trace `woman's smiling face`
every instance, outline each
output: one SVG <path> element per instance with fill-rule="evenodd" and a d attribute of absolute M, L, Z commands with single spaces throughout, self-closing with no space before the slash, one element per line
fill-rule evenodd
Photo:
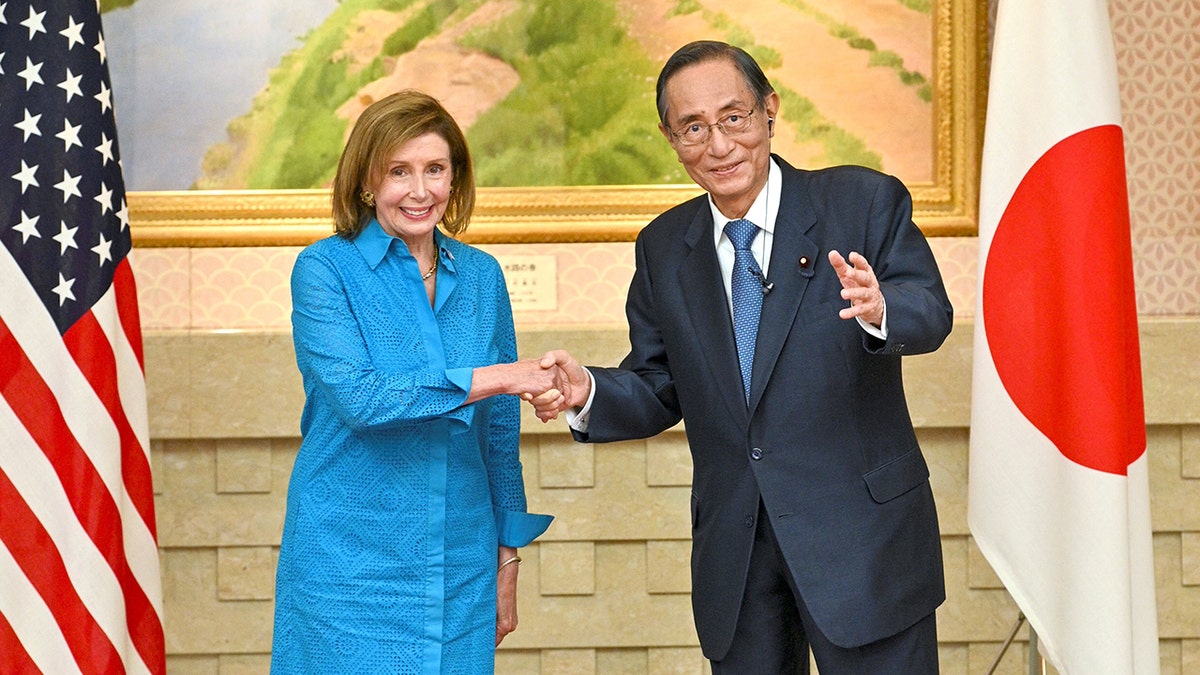
<path fill-rule="evenodd" d="M 378 220 L 385 231 L 410 243 L 432 235 L 433 230 L 441 220 L 447 209 L 452 184 L 453 174 L 449 145 L 440 135 L 430 132 L 403 143 L 385 163 L 383 171 L 375 185 L 367 187 L 375 194 L 375 212 Z"/>

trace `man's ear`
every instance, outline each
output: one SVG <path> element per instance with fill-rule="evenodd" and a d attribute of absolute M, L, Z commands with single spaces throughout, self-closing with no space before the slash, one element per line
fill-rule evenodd
<path fill-rule="evenodd" d="M 778 94 L 772 91 L 763 101 L 767 116 L 769 120 L 772 120 L 778 116 L 780 101 Z"/>
<path fill-rule="evenodd" d="M 774 134 L 774 123 L 777 116 L 780 104 L 779 96 L 776 92 L 772 92 L 763 99 L 763 107 L 766 113 L 768 133 L 768 138 L 773 138 Z"/>

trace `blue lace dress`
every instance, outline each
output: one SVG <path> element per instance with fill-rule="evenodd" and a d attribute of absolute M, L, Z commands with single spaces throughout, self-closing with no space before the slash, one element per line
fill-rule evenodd
<path fill-rule="evenodd" d="M 519 457 L 519 400 L 502 395 L 464 406 L 474 367 L 516 360 L 511 309 L 499 264 L 490 255 L 435 232 L 439 255 L 435 303 L 431 308 L 417 264 L 405 245 L 372 221 L 353 242 L 336 236 L 313 243 L 299 255 L 292 274 L 293 338 L 307 398 L 300 424 L 303 439 L 290 480 L 277 576 L 272 673 L 491 673 L 494 663 L 497 545 L 524 546 L 547 529 L 551 517 L 527 513 Z"/>

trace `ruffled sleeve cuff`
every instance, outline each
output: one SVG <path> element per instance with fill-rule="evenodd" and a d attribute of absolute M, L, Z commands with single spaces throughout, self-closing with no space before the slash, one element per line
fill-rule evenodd
<path fill-rule="evenodd" d="M 468 431 L 473 421 L 475 410 L 475 406 L 460 406 L 444 415 L 454 423 L 451 428 L 451 434 L 459 434 Z M 446 378 L 449 383 L 463 392 L 462 401 L 468 396 L 472 384 L 473 368 L 448 368 L 444 372 Z"/>
<path fill-rule="evenodd" d="M 469 393 L 472 386 L 473 368 L 467 367 L 463 368 L 453 368 L 445 370 L 445 376 L 452 384 L 461 389 L 464 393 Z"/>
<path fill-rule="evenodd" d="M 498 543 L 503 546 L 518 548 L 526 546 L 547 530 L 554 516 L 502 510 L 495 510 L 498 536 Z"/>

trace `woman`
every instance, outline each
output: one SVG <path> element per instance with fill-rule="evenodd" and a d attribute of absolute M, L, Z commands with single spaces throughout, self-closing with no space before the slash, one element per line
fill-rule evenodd
<path fill-rule="evenodd" d="M 278 673 L 385 673 L 492 672 L 495 646 L 516 626 L 517 551 L 547 529 L 551 517 L 527 513 L 518 449 L 519 399 L 499 394 L 534 395 L 555 387 L 557 369 L 544 369 L 534 360 L 517 362 L 513 322 L 504 279 L 495 258 L 448 237 L 465 231 L 474 205 L 473 171 L 464 136 L 439 102 L 420 92 L 402 91 L 370 105 L 357 121 L 340 160 L 332 191 L 336 235 L 315 243 L 300 253 L 292 273 L 293 337 L 307 397 L 301 421 L 302 442 L 291 477 L 278 569 L 272 671 Z"/>

